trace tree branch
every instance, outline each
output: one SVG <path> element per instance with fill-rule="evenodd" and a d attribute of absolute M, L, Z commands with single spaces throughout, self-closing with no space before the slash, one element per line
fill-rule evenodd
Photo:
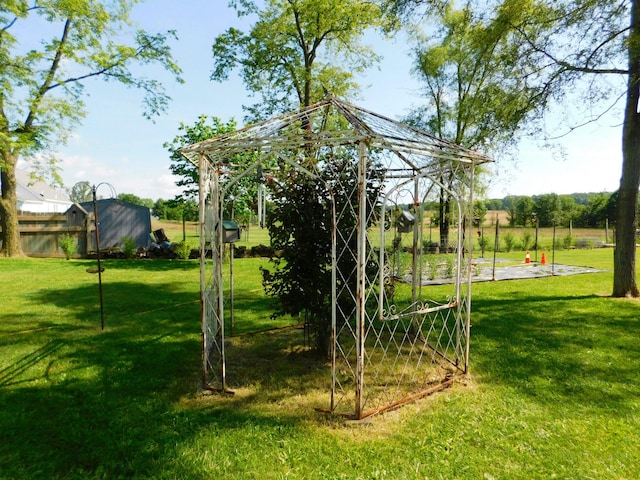
<path fill-rule="evenodd" d="M 42 85 L 40 87 L 37 94 L 30 107 L 29 112 L 23 127 L 26 132 L 32 127 L 36 112 L 45 94 L 50 88 L 61 61 L 63 55 L 63 51 L 66 45 L 71 25 L 71 19 L 67 18 L 64 26 L 62 35 L 54 59 Z"/>

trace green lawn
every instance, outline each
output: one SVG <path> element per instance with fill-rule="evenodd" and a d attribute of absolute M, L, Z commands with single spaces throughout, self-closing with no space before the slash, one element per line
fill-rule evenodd
<path fill-rule="evenodd" d="M 640 301 L 608 298 L 612 285 L 612 253 L 611 249 L 556 251 L 556 262 L 601 268 L 606 273 L 474 284 L 470 377 L 444 392 L 375 418 L 372 423 L 353 425 L 314 411 L 329 404 L 329 374 L 324 361 L 302 347 L 302 331 L 295 328 L 229 338 L 229 381 L 235 396 L 199 396 L 200 358 L 198 263 L 194 261 L 104 261 L 105 331 L 100 330 L 97 276 L 85 272 L 95 261 L 53 259 L 0 259 L 0 479 L 226 478 L 499 479 L 640 479 L 640 348 Z M 239 333 L 291 323 L 296 319 L 270 320 L 257 269 L 262 259 L 238 259 L 234 264 L 236 283 L 236 324 Z M 522 251 L 499 256 L 522 261 Z"/>

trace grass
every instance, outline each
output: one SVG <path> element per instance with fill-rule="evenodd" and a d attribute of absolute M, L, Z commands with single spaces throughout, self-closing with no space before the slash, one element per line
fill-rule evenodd
<path fill-rule="evenodd" d="M 608 298 L 612 284 L 612 250 L 556 251 L 556 262 L 597 267 L 606 273 L 474 284 L 470 377 L 449 390 L 378 417 L 368 424 L 351 425 L 313 410 L 328 405 L 329 375 L 324 361 L 302 346 L 302 332 L 295 328 L 229 338 L 229 381 L 235 396 L 201 396 L 198 392 L 200 358 L 198 262 L 106 260 L 104 273 L 105 331 L 100 330 L 97 277 L 86 272 L 92 261 L 52 259 L 0 259 L 0 289 L 4 295 L 0 312 L 0 479 L 226 478 L 385 479 L 407 478 L 522 479 L 572 478 L 640 479 L 640 379 L 637 375 L 640 301 Z M 249 329 L 271 325 L 257 277 L 249 275 L 261 260 L 244 259 L 235 261 L 238 328 Z M 521 251 L 499 256 L 523 261 Z"/>

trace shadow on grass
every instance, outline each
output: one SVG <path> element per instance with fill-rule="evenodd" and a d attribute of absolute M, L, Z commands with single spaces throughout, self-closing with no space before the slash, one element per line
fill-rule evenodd
<path fill-rule="evenodd" d="M 55 329 L 55 320 L 35 319 L 35 323 L 27 325 L 28 315 L 24 320 L 24 327 L 38 327 L 15 336 L 0 345 L 3 360 L 11 357 L 11 364 L 0 363 L 0 474 L 4 478 L 114 478 L 127 477 L 158 478 L 198 478 L 200 474 L 193 465 L 198 462 L 178 462 L 182 446 L 190 444 L 200 432 L 218 429 L 227 431 L 235 426 L 250 424 L 274 429 L 297 422 L 295 414 L 284 419 L 246 412 L 241 408 L 202 404 L 196 408 L 181 407 L 185 399 L 196 398 L 200 377 L 200 306 L 193 293 L 183 291 L 169 284 L 160 289 L 137 282 L 110 282 L 104 285 L 106 329 L 101 333 L 95 284 L 68 289 L 51 288 L 37 292 L 35 302 L 65 310 L 65 323 L 78 328 Z M 254 355 L 252 343 L 248 343 L 235 352 L 246 359 Z M 284 369 L 278 374 L 292 379 L 298 374 L 294 369 Z M 250 360 L 245 369 L 251 369 Z"/>
<path fill-rule="evenodd" d="M 486 299 L 476 296 L 473 301 L 474 321 L 471 339 L 471 368 L 483 377 L 483 382 L 501 384 L 514 388 L 539 402 L 569 409 L 586 408 L 596 410 L 618 411 L 630 406 L 640 394 L 640 385 L 637 375 L 637 368 L 640 358 L 636 343 L 640 330 L 638 319 L 638 303 L 590 295 L 574 296 L 534 296 L 524 292 L 511 292 L 506 298 Z"/>

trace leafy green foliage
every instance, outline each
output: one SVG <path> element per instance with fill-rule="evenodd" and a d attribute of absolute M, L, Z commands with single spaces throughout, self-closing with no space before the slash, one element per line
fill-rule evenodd
<path fill-rule="evenodd" d="M 321 162 L 320 178 L 313 178 L 298 170 L 293 170 L 283 165 L 279 175 L 272 176 L 269 183 L 273 204 L 268 220 L 268 227 L 273 248 L 281 252 L 280 258 L 273 259 L 273 270 L 262 269 L 265 292 L 278 300 L 276 315 L 307 313 L 309 321 L 314 327 L 317 347 L 323 354 L 328 354 L 331 322 L 330 306 L 332 281 L 331 262 L 332 245 L 331 241 L 333 222 L 332 216 L 333 202 L 343 213 L 337 220 L 338 241 L 337 252 L 357 251 L 356 235 L 350 233 L 355 232 L 358 212 L 357 161 L 354 151 L 346 151 L 326 157 L 326 163 Z M 338 260 L 337 268 L 342 275 L 337 281 L 337 290 L 344 293 L 337 298 L 342 313 L 354 311 L 355 285 L 356 279 L 355 256 L 344 253 Z M 381 180 L 371 164 L 367 186 L 367 225 L 371 224 L 375 215 L 369 215 L 378 208 L 377 200 L 381 187 Z"/>
<path fill-rule="evenodd" d="M 215 38 L 212 46 L 214 63 L 211 79 L 218 81 L 226 80 L 233 69 L 239 68 L 241 77 L 248 91 L 258 94 L 261 100 L 252 106 L 244 106 L 248 113 L 248 120 L 253 121 L 309 105 L 325 96 L 325 90 L 342 97 L 351 96 L 358 88 L 352 77 L 377 62 L 378 58 L 373 49 L 359 42 L 367 29 L 381 26 L 383 22 L 380 10 L 374 3 L 351 0 L 293 0 L 289 1 L 267 0 L 261 9 L 252 1 L 231 2 L 240 15 L 251 13 L 258 17 L 248 34 L 232 28 Z"/>
<path fill-rule="evenodd" d="M 81 181 L 73 185 L 69 192 L 69 199 L 76 203 L 81 203 L 93 200 L 92 199 L 92 188 L 91 184 L 87 181 Z"/>
<path fill-rule="evenodd" d="M 126 193 L 121 193 L 117 195 L 118 200 L 140 206 L 143 206 L 152 209 L 154 205 L 154 201 L 149 198 L 141 198 L 134 194 Z"/>
<path fill-rule="evenodd" d="M 121 238 L 121 247 L 125 257 L 130 259 L 136 257 L 137 246 L 136 241 L 133 237 L 129 236 L 125 236 Z"/>
<path fill-rule="evenodd" d="M 179 177 L 175 184 L 184 190 L 167 204 L 167 209 L 184 209 L 183 213 L 188 218 L 192 218 L 195 213 L 197 217 L 197 209 L 193 210 L 193 201 L 198 198 L 198 166 L 190 162 L 179 152 L 180 148 L 209 139 L 216 136 L 235 131 L 237 127 L 236 121 L 232 119 L 225 123 L 220 118 L 201 115 L 192 126 L 181 123 L 178 129 L 180 133 L 170 142 L 165 142 L 163 146 L 169 151 L 171 161 L 170 170 L 172 174 Z M 251 211 L 255 210 L 257 186 L 254 176 L 247 176 L 238 180 L 228 191 L 224 206 L 227 218 L 231 218 L 231 206 L 233 202 L 234 216 L 249 216 Z M 243 154 L 234 156 L 228 160 L 229 169 L 237 173 L 241 172 L 255 161 L 254 155 Z"/>
<path fill-rule="evenodd" d="M 77 240 L 76 238 L 68 234 L 63 234 L 59 240 L 59 245 L 61 249 L 65 255 L 66 260 L 70 260 L 75 253 L 76 253 L 78 249 Z"/>
<path fill-rule="evenodd" d="M 164 143 L 163 147 L 169 152 L 170 156 L 171 164 L 169 168 L 171 173 L 179 178 L 176 182 L 176 186 L 184 188 L 183 192 L 176 196 L 176 201 L 181 202 L 192 199 L 198 198 L 198 166 L 188 161 L 184 156 L 179 153 L 180 148 L 226 133 L 237 130 L 237 123 L 232 119 L 226 123 L 217 117 L 209 117 L 201 114 L 193 125 L 188 125 L 181 122 L 178 128 L 179 134 L 175 136 L 173 140 Z"/>

